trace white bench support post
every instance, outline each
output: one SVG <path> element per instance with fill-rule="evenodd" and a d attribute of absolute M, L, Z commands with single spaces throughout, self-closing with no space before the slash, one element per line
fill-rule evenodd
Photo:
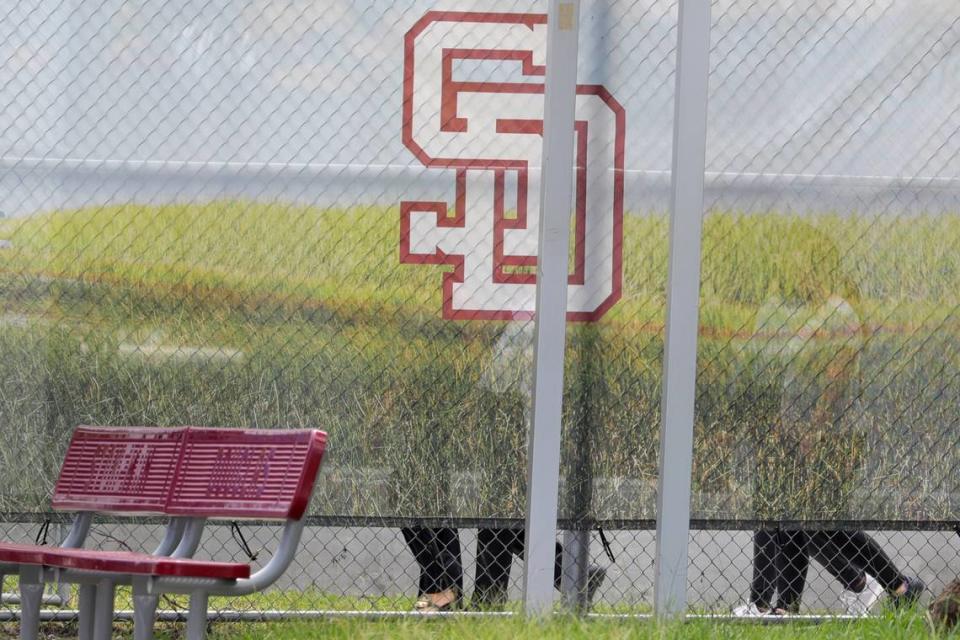
<path fill-rule="evenodd" d="M 94 629 L 93 624 L 95 613 L 96 585 L 91 583 L 84 583 L 79 585 L 78 590 L 78 640 L 93 640 L 93 633 Z"/>
<path fill-rule="evenodd" d="M 159 601 L 159 595 L 152 593 L 149 588 L 149 577 L 135 577 L 132 583 L 134 615 L 134 640 L 152 640 L 156 614 Z"/>
<path fill-rule="evenodd" d="M 44 587 L 42 576 L 42 567 L 33 565 L 22 565 L 19 571 L 19 583 L 21 614 L 20 627 L 20 640 L 34 640 L 38 639 L 40 612 Z"/>
<path fill-rule="evenodd" d="M 115 584 L 111 579 L 103 579 L 96 585 L 95 610 L 93 624 L 93 632 L 94 640 L 110 640 L 112 636 L 112 629 L 114 614 Z"/>
<path fill-rule="evenodd" d="M 186 522 L 184 531 L 178 545 L 171 555 L 174 558 L 192 558 L 199 546 L 201 541 L 206 520 L 205 518 L 191 518 Z"/>
<path fill-rule="evenodd" d="M 186 635 L 187 640 L 203 640 L 206 634 L 207 620 L 207 613 L 209 594 L 205 591 L 195 591 L 190 594 L 189 607 Z"/>

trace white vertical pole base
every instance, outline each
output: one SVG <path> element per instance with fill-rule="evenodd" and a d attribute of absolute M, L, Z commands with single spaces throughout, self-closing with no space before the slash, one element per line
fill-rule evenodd
<path fill-rule="evenodd" d="M 587 600 L 587 586 L 589 559 L 590 531 L 565 531 L 563 535 L 563 556 L 561 584 L 561 591 L 565 608 L 571 611 L 584 612 L 589 608 L 590 604 Z"/>
<path fill-rule="evenodd" d="M 573 205 L 572 189 L 574 156 L 576 85 L 580 1 L 576 0 L 549 0 L 544 107 L 540 222 L 536 295 L 535 366 L 532 402 L 532 420 L 528 440 L 527 494 L 524 577 L 524 611 L 528 616 L 545 617 L 553 613 L 554 575 L 559 476 L 563 378 L 567 300 L 567 283 L 570 222 Z"/>
<path fill-rule="evenodd" d="M 667 303 L 667 322 L 663 372 L 662 415 L 658 489 L 654 608 L 657 617 L 677 617 L 686 611 L 686 601 L 694 413 L 696 392 L 696 362 L 699 310 L 700 264 L 710 38 L 710 0 L 680 0 L 679 12 L 672 177 L 669 275 Z"/>

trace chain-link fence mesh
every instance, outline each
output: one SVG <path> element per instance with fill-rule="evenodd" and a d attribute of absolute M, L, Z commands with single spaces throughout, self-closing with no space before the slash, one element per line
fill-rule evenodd
<path fill-rule="evenodd" d="M 718 3 L 714 10 L 707 145 L 707 179 L 695 465 L 695 517 L 756 519 L 756 533 L 703 558 L 694 551 L 693 564 L 741 575 L 733 604 L 770 608 L 820 610 L 859 614 L 886 592 L 892 602 L 905 602 L 919 587 L 918 577 L 937 590 L 956 575 L 958 540 L 951 532 L 958 513 L 956 315 L 953 259 L 958 208 L 958 94 L 946 79 L 957 62 L 957 15 L 944 3 L 855 2 L 833 3 Z M 802 584 L 810 558 L 826 581 Z M 880 520 L 901 533 L 868 535 Z M 745 556 L 753 563 L 734 569 Z"/>
<path fill-rule="evenodd" d="M 546 7 L 541 1 L 353 2 L 33 0 L 0 8 L 0 214 L 0 434 L 0 509 L 9 512 L 6 539 L 31 540 L 44 512 L 71 428 L 80 423 L 324 428 L 331 436 L 301 553 L 274 592 L 212 607 L 248 610 L 404 610 L 458 596 L 483 608 L 511 607 L 519 596 L 527 437 L 529 423 Z M 833 548 L 873 548 L 859 530 L 869 529 L 900 571 L 936 587 L 958 570 L 956 396 L 957 161 L 956 19 L 947 3 L 851 0 L 840 3 L 713 2 L 712 56 L 690 579 L 691 607 L 719 613 L 750 600 L 750 591 L 795 589 L 775 577 L 812 559 L 845 576 L 868 560 Z M 582 5 L 579 84 L 562 470 L 560 554 L 569 578 L 565 593 L 603 613 L 650 610 L 664 320 L 677 6 L 666 0 L 599 0 Z M 803 603 L 811 611 L 847 611 L 840 581 L 811 571 Z M 96 524 L 93 544 L 150 548 L 150 525 Z M 223 523 L 212 525 L 202 554 L 244 560 L 243 546 Z M 256 523 L 242 528 L 251 548 L 270 547 L 279 529 Z"/>

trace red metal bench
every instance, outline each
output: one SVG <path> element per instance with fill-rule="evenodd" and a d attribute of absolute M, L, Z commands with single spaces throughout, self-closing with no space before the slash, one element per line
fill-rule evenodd
<path fill-rule="evenodd" d="M 64 460 L 51 503 L 53 510 L 76 512 L 71 530 L 62 544 L 63 548 L 81 547 L 85 541 L 94 512 L 113 514 L 163 514 L 184 433 L 183 429 L 137 428 L 109 429 L 81 426 L 75 430 Z M 50 547 L 28 545 L 0 544 L 0 573 L 20 572 L 21 612 L 21 637 L 35 637 L 43 591 L 42 567 Z M 167 556 L 174 550 L 184 527 L 181 518 L 168 527 L 167 534 L 154 553 Z M 92 611 L 94 591 L 92 587 L 80 587 L 80 609 Z M 81 636 L 88 637 L 91 630 L 81 627 Z M 92 620 L 92 614 L 85 616 L 85 623 Z"/>
<path fill-rule="evenodd" d="M 290 431 L 189 428 L 173 429 L 79 427 L 73 437 L 54 493 L 53 508 L 79 510 L 70 534 L 61 547 L 0 544 L 0 570 L 14 566 L 19 568 L 22 610 L 21 638 L 36 639 L 43 584 L 57 581 L 80 584 L 80 637 L 100 640 L 110 637 L 116 584 L 133 584 L 136 639 L 150 639 L 160 593 L 190 594 L 187 635 L 191 639 L 204 637 L 207 618 L 207 602 L 209 595 L 243 595 L 262 590 L 279 578 L 293 559 L 303 527 L 303 520 L 325 445 L 325 433 L 318 431 Z M 264 567 L 252 575 L 249 564 L 193 560 L 207 518 L 245 518 L 286 520 L 286 524 L 275 554 Z M 93 512 L 120 514 L 156 513 L 171 516 L 163 541 L 152 554 L 81 549 Z"/>

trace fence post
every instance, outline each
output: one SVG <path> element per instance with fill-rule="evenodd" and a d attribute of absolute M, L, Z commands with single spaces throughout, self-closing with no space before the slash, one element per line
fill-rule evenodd
<path fill-rule="evenodd" d="M 549 0 L 544 107 L 541 200 L 536 299 L 535 363 L 531 429 L 528 437 L 527 500 L 525 529 L 524 610 L 527 615 L 546 616 L 552 611 L 557 516 L 567 297 L 568 247 L 572 197 L 575 97 L 578 52 L 579 0 Z"/>
<path fill-rule="evenodd" d="M 670 245 L 666 337 L 663 371 L 662 415 L 658 486 L 655 573 L 655 613 L 661 617 L 682 614 L 686 608 L 687 571 L 697 346 L 700 267 L 710 35 L 710 0 L 680 0 L 679 12 L 671 200 Z"/>
<path fill-rule="evenodd" d="M 570 352 L 574 353 L 576 365 L 572 373 L 574 378 L 569 386 L 572 391 L 566 413 L 568 417 L 566 438 L 567 460 L 561 455 L 561 463 L 565 465 L 567 475 L 561 503 L 565 505 L 565 515 L 571 522 L 571 528 L 563 532 L 563 552 L 561 590 L 565 610 L 585 612 L 589 606 L 587 596 L 589 577 L 591 532 L 590 527 L 594 477 L 592 439 L 602 422 L 599 412 L 601 403 L 594 402 L 594 397 L 602 397 L 606 391 L 601 366 L 600 337 L 595 323 L 578 327 Z"/>

